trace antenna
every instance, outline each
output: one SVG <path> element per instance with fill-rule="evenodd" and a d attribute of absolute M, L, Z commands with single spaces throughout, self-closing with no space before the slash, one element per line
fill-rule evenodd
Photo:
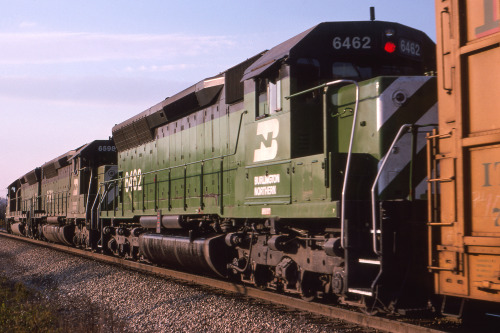
<path fill-rule="evenodd" d="M 370 7 L 370 20 L 373 21 L 375 20 L 375 7 Z"/>

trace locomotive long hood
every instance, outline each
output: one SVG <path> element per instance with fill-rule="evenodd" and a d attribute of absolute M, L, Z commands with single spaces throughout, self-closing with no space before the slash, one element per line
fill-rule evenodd
<path fill-rule="evenodd" d="M 256 55 L 244 61 L 213 77 L 207 78 L 184 90 L 168 98 L 133 117 L 121 123 L 114 126 L 112 130 L 114 141 L 118 151 L 123 151 L 140 145 L 153 140 L 155 129 L 168 123 L 174 121 L 191 113 L 216 103 L 219 97 L 224 98 L 226 103 L 232 104 L 243 99 L 244 93 L 243 85 L 241 78 L 246 68 L 262 56 L 263 52 L 261 52 Z M 222 93 L 224 96 L 220 97 Z"/>
<path fill-rule="evenodd" d="M 41 169 L 39 168 L 35 168 L 35 169 L 27 173 L 22 177 L 21 178 L 21 183 L 27 183 L 30 185 L 32 185 L 41 180 Z"/>
<path fill-rule="evenodd" d="M 120 151 L 136 146 L 153 139 L 153 129 L 167 123 L 195 110 L 202 108 L 213 103 L 220 93 L 224 85 L 225 81 L 224 76 L 218 76 L 205 79 L 175 95 L 170 97 L 139 114 L 113 127 L 112 131 L 115 144 Z"/>
<path fill-rule="evenodd" d="M 69 161 L 71 157 L 75 154 L 76 150 L 72 150 L 68 152 L 48 162 L 47 162 L 41 166 L 42 171 L 45 178 L 51 178 L 57 176 L 57 170 L 69 164 L 70 163 Z"/>

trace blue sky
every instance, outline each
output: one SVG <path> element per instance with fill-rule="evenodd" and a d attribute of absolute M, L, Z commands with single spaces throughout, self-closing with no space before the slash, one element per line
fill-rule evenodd
<path fill-rule="evenodd" d="M 435 41 L 434 0 L 428 0 L 299 0 L 257 0 L 249 1 L 227 0 L 195 1 L 141 0 L 88 0 L 84 1 L 30 0 L 0 0 L 0 113 L 1 117 L 0 172 L 0 197 L 5 196 L 7 187 L 12 181 L 53 158 L 90 141 L 110 137 L 112 125 L 123 121 L 202 79 L 216 74 L 321 22 L 328 21 L 369 20 L 369 6 L 376 6 L 376 19 L 401 23 L 423 30 Z"/>

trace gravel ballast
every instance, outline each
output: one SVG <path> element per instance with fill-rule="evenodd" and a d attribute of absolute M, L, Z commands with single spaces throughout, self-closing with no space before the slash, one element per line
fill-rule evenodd
<path fill-rule="evenodd" d="M 21 282 L 41 293 L 51 302 L 57 302 L 58 306 L 65 316 L 82 322 L 82 325 L 99 325 L 105 317 L 115 325 L 110 331 L 137 332 L 369 332 L 373 330 L 330 319 L 320 318 L 294 311 L 289 311 L 267 304 L 237 296 L 204 288 L 196 287 L 157 277 L 127 270 L 87 259 L 77 257 L 64 253 L 6 238 L 0 236 L 0 274 L 15 282 Z M 82 312 L 93 312 L 82 316 Z"/>

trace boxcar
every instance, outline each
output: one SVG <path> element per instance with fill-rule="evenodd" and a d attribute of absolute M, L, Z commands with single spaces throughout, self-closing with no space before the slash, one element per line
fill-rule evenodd
<path fill-rule="evenodd" d="M 439 132 L 430 137 L 429 192 L 433 194 L 429 202 L 429 269 L 435 274 L 435 291 L 445 296 L 445 301 L 473 299 L 495 302 L 500 302 L 500 115 L 500 0 L 442 0 L 436 1 L 438 89 L 439 107 Z"/>

